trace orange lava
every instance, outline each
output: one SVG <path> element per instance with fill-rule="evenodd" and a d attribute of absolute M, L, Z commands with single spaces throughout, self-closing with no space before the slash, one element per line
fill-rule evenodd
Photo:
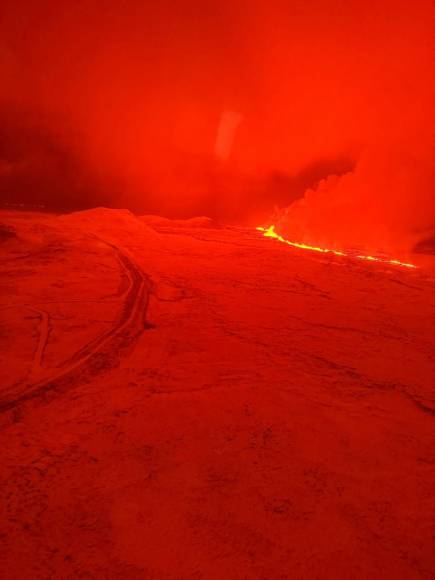
<path fill-rule="evenodd" d="M 402 262 L 394 259 L 384 259 L 368 255 L 359 255 L 355 256 L 351 254 L 335 250 L 313 246 L 290 241 L 284 238 L 275 232 L 275 226 L 271 225 L 270 227 L 266 228 L 260 226 L 255 229 L 262 232 L 265 237 L 273 238 L 288 245 L 298 248 L 323 253 L 329 253 L 340 256 L 345 256 L 354 257 L 368 261 L 373 261 L 402 266 L 409 268 L 417 268 L 414 264 Z"/>

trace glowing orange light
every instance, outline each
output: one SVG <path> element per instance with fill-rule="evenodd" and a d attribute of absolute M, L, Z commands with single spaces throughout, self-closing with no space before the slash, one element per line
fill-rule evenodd
<path fill-rule="evenodd" d="M 308 250 L 323 253 L 329 253 L 340 256 L 347 256 L 354 257 L 368 261 L 372 261 L 403 266 L 409 268 L 417 268 L 414 264 L 402 262 L 398 260 L 391 259 L 391 260 L 379 258 L 369 255 L 361 255 L 353 256 L 347 253 L 335 250 L 312 246 L 287 240 L 275 232 L 275 226 L 271 225 L 269 228 L 257 227 L 256 230 L 263 232 L 264 236 L 276 239 L 279 241 L 296 248 Z"/>

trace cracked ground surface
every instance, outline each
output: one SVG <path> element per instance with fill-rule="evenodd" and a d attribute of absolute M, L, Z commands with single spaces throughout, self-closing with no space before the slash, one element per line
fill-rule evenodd
<path fill-rule="evenodd" d="M 0 499 L 0 576 L 8 579 L 83 578 L 242 579 L 433 578 L 434 452 L 433 334 L 434 280 L 430 267 L 412 271 L 290 249 L 251 230 L 214 228 L 205 220 L 189 223 L 140 219 L 125 211 L 99 209 L 63 216 L 1 212 L 0 221 L 8 235 L 0 247 L 2 266 L 0 316 L 0 447 L 2 451 Z"/>

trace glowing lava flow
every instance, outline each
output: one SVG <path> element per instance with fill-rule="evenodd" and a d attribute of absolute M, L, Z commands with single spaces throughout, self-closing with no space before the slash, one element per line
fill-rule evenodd
<path fill-rule="evenodd" d="M 271 225 L 269 228 L 259 227 L 255 228 L 259 231 L 263 232 L 264 236 L 276 239 L 279 241 L 296 248 L 308 250 L 323 253 L 328 253 L 340 256 L 347 256 L 365 260 L 378 262 L 402 266 L 409 268 L 417 268 L 414 264 L 402 262 L 398 260 L 391 259 L 391 260 L 379 258 L 369 255 L 354 255 L 335 250 L 312 246 L 287 240 L 275 232 L 275 226 Z"/>

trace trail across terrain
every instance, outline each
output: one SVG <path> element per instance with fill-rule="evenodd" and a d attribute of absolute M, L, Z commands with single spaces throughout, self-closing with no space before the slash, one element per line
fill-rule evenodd
<path fill-rule="evenodd" d="M 100 240 L 112 248 L 120 265 L 128 279 L 128 287 L 123 297 L 119 315 L 114 325 L 108 330 L 86 344 L 66 360 L 60 363 L 59 370 L 35 382 L 23 381 L 20 385 L 15 385 L 1 394 L 0 403 L 0 412 L 9 410 L 24 402 L 52 391 L 58 391 L 86 380 L 87 376 L 111 367 L 119 357 L 122 350 L 131 345 L 147 326 L 146 316 L 152 284 L 150 280 L 126 253 L 112 243 Z M 45 374 L 42 365 L 42 360 L 49 334 L 48 326 L 49 322 L 49 314 L 39 308 L 33 308 L 41 318 L 38 342 L 31 368 L 30 379 L 38 374 Z"/>

